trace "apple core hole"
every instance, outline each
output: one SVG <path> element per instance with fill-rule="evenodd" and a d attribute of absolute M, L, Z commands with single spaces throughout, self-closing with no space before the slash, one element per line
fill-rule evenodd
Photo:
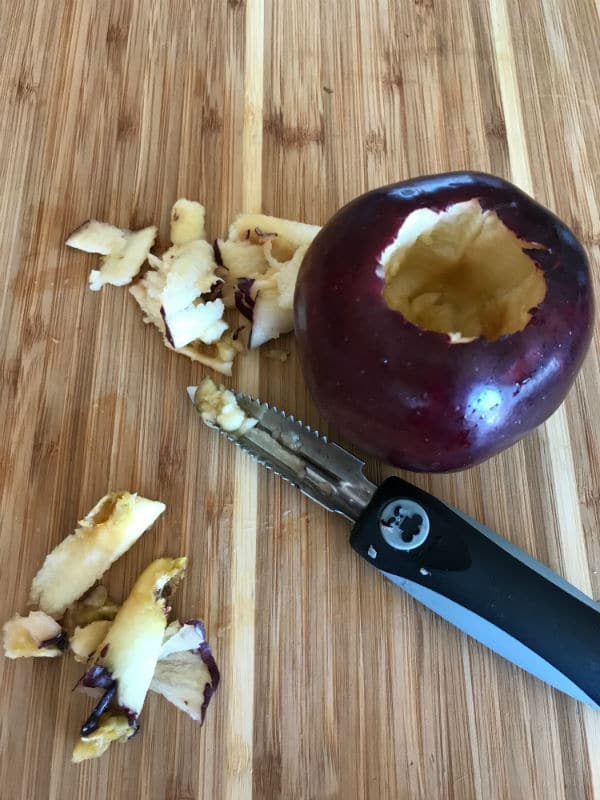
<path fill-rule="evenodd" d="M 522 330 L 531 319 L 531 311 L 543 301 L 546 291 L 546 282 L 543 272 L 524 250 L 541 249 L 540 245 L 522 241 L 503 223 L 494 211 L 484 211 L 477 199 L 451 205 L 441 213 L 425 208 L 414 211 L 405 219 L 394 241 L 381 253 L 379 274 L 384 280 L 383 297 L 387 305 L 421 328 L 449 335 L 453 343 L 465 342 L 480 337 L 492 340 Z"/>

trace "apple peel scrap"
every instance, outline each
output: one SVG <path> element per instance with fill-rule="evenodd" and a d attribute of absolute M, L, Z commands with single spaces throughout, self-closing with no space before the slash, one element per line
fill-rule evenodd
<path fill-rule="evenodd" d="M 36 608 L 26 618 L 17 614 L 3 626 L 5 654 L 10 658 L 33 657 L 51 657 L 60 654 L 65 648 L 65 626 L 69 628 L 69 620 L 78 608 L 77 622 L 81 624 L 95 618 L 112 618 L 116 612 L 113 604 L 98 610 L 106 601 L 106 595 L 101 599 L 97 591 L 78 605 L 77 601 L 85 595 L 111 565 L 132 546 L 165 509 L 165 505 L 127 492 L 112 492 L 102 498 L 79 524 L 78 529 L 62 541 L 47 557 L 33 580 L 30 593 L 31 602 Z M 80 609 L 87 605 L 93 611 L 82 617 Z"/>
<path fill-rule="evenodd" d="M 199 620 L 192 620 L 184 623 L 176 621 L 168 626 L 150 686 L 150 690 L 161 695 L 196 721 L 203 723 L 207 707 L 220 681 L 220 674 L 206 638 L 206 634 L 203 623 Z"/>
<path fill-rule="evenodd" d="M 61 618 L 69 606 L 85 594 L 119 557 L 124 554 L 167 508 L 163 503 L 147 499 L 128 492 L 114 492 L 103 497 L 80 523 L 78 529 L 64 540 L 47 556 L 43 565 L 33 580 L 30 594 L 31 602 L 49 615 L 57 619 Z"/>
<path fill-rule="evenodd" d="M 169 611 L 167 599 L 183 576 L 186 565 L 186 557 L 172 559 L 164 558 L 152 562 L 139 577 L 98 647 L 86 672 L 79 683 L 79 687 L 99 691 L 101 695 L 95 708 L 81 728 L 81 737 L 75 746 L 73 760 L 77 762 L 102 754 L 113 739 L 123 741 L 131 737 L 137 730 L 139 717 L 151 682 L 162 645 Z M 97 732 L 99 726 L 103 732 L 99 739 Z M 116 717 L 117 723 L 111 726 L 112 717 Z M 122 723 L 123 717 L 128 723 L 127 728 Z"/>
<path fill-rule="evenodd" d="M 30 612 L 26 618 L 17 614 L 3 625 L 5 655 L 10 658 L 33 657 L 53 657 L 62 655 L 65 649 L 66 638 L 60 624 L 50 616 L 39 610 Z"/>
<path fill-rule="evenodd" d="M 220 677 L 217 666 L 207 641 L 204 625 L 201 620 L 193 620 L 182 623 L 176 620 L 167 626 L 149 690 L 161 695 L 196 721 L 203 722 L 207 706 L 219 683 Z M 97 620 L 82 627 L 78 627 L 68 642 L 76 661 L 87 662 L 99 648 L 106 637 L 112 623 L 106 620 Z"/>
<path fill-rule="evenodd" d="M 227 310 L 237 308 L 251 323 L 247 346 L 252 349 L 293 330 L 293 299 L 296 280 L 303 257 L 320 227 L 260 214 L 239 214 L 230 226 L 227 239 L 219 239 L 212 246 L 206 239 L 204 205 L 181 197 L 172 207 L 170 233 L 171 247 L 160 257 L 151 252 L 156 234 L 155 228 L 132 232 L 92 220 L 73 233 L 66 242 L 68 246 L 102 255 L 101 269 L 90 274 L 90 287 L 96 290 L 109 283 L 119 286 L 132 283 L 129 290 L 144 313 L 144 322 L 153 324 L 161 333 L 167 347 L 222 374 L 231 375 L 234 358 L 246 349 L 239 336 L 240 326 L 232 332 L 230 324 L 225 318 Z M 141 269 L 145 260 L 151 268 L 132 282 Z"/>
<path fill-rule="evenodd" d="M 105 586 L 95 583 L 105 570 L 137 540 L 165 509 L 165 505 L 127 492 L 112 492 L 101 499 L 79 524 L 79 528 L 51 552 L 33 581 L 31 596 L 41 606 L 24 617 L 17 614 L 3 626 L 5 655 L 10 658 L 59 656 L 69 649 L 76 661 L 87 662 L 87 669 L 77 688 L 100 697 L 94 710 L 82 727 L 81 736 L 75 747 L 72 761 L 77 762 L 102 755 L 113 741 L 125 742 L 137 732 L 139 715 L 149 689 L 161 695 L 196 721 L 203 722 L 207 706 L 219 682 L 219 671 L 208 644 L 203 623 L 197 620 L 182 624 L 176 621 L 167 626 L 170 595 L 184 573 L 187 558 L 157 559 L 141 574 L 125 602 L 120 606 L 109 597 Z"/>
<path fill-rule="evenodd" d="M 185 572 L 186 557 L 173 559 L 165 558 L 152 562 L 141 575 L 112 623 L 92 622 L 80 631 L 75 649 L 86 639 L 85 648 L 96 647 L 86 672 L 78 684 L 80 690 L 94 693 L 98 698 L 97 705 L 81 728 L 81 736 L 74 748 L 73 761 L 78 762 L 102 755 L 113 741 L 125 742 L 135 734 L 139 727 L 139 718 L 148 690 L 159 694 L 200 724 L 204 722 L 206 710 L 220 680 L 218 668 L 207 641 L 203 623 L 197 619 L 183 623 L 176 621 L 166 626 L 169 612 L 168 599 Z"/>
<path fill-rule="evenodd" d="M 72 759 L 73 763 L 79 763 L 83 761 L 101 756 L 110 746 L 114 742 L 125 742 L 136 734 L 137 728 L 131 724 L 127 716 L 123 714 L 118 715 L 107 713 L 100 716 L 96 728 L 85 737 L 81 737 L 75 747 Z"/>
<path fill-rule="evenodd" d="M 309 246 L 319 231 L 320 227 L 260 214 L 241 214 L 231 224 L 227 241 L 218 240 L 216 245 L 224 268 L 226 269 L 230 291 L 223 294 L 227 304 L 234 304 L 252 323 L 248 347 L 254 349 L 294 329 L 293 300 L 296 281 L 303 258 Z"/>
<path fill-rule="evenodd" d="M 101 258 L 100 270 L 91 270 L 89 277 L 90 290 L 97 291 L 107 284 L 122 286 L 129 284 L 147 259 L 157 234 L 157 228 L 153 226 L 134 232 L 94 220 L 89 220 L 70 235 L 66 242 L 68 246 L 85 252 L 99 254 Z"/>

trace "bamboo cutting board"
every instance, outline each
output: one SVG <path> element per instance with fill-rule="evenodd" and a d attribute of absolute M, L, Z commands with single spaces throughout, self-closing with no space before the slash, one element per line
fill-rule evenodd
<path fill-rule="evenodd" d="M 72 766 L 70 752 L 90 700 L 71 691 L 81 671 L 70 660 L 0 661 L 0 797 L 4 800 L 103 798 L 269 800 L 493 798 L 600 798 L 600 715 L 559 694 L 469 640 L 387 583 L 348 548 L 348 524 L 324 512 L 197 422 L 183 388 L 205 374 L 199 366 L 165 350 L 125 290 L 109 287 L 98 294 L 87 291 L 87 272 L 94 260 L 62 246 L 67 233 L 90 216 L 133 228 L 159 221 L 165 247 L 170 205 L 181 195 L 206 202 L 211 235 L 222 235 L 234 212 L 255 210 L 321 224 L 342 204 L 368 188 L 419 174 L 456 169 L 484 170 L 511 179 L 567 221 L 588 248 L 595 275 L 600 265 L 599 22 L 595 0 L 171 0 L 47 0 L 5 0 L 0 6 L 0 245 L 3 257 L 0 336 L 1 450 L 0 606 L 5 617 L 25 609 L 29 584 L 45 555 L 108 488 L 126 488 L 162 500 L 169 506 L 160 521 L 109 573 L 109 586 L 120 599 L 153 556 L 187 554 L 191 564 L 176 607 L 205 621 L 223 679 L 202 729 L 155 695 L 146 700 L 141 735 L 95 762 Z M 600 597 L 600 435 L 596 418 L 600 394 L 598 335 L 576 385 L 555 417 L 508 452 L 461 475 L 408 477 L 489 525 L 594 596 Z M 324 428 L 304 388 L 293 338 L 285 364 L 259 353 L 240 360 L 230 383 Z M 377 481 L 390 471 L 370 461 L 367 474 Z"/>

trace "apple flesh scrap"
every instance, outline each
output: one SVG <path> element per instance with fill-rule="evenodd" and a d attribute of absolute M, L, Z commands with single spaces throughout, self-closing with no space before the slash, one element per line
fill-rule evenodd
<path fill-rule="evenodd" d="M 473 466 L 512 445 L 547 418 L 561 404 L 582 363 L 591 338 L 594 306 L 588 261 L 581 245 L 563 222 L 516 187 L 496 177 L 479 173 L 453 173 L 420 178 L 371 191 L 348 204 L 327 223 L 304 256 L 295 293 L 295 327 L 305 379 L 318 408 L 340 434 L 380 459 L 399 467 L 419 471 L 451 471 Z"/>
<path fill-rule="evenodd" d="M 320 228 L 315 226 L 260 214 L 241 214 L 232 222 L 227 240 L 217 240 L 216 251 L 223 266 L 224 291 L 222 296 L 229 306 L 235 305 L 252 323 L 248 346 L 253 349 L 294 329 L 293 300 L 296 278 L 304 255 Z M 246 302 L 241 302 L 241 294 Z"/>
<path fill-rule="evenodd" d="M 102 695 L 96 707 L 81 729 L 81 737 L 74 749 L 73 760 L 78 761 L 98 755 L 105 751 L 113 737 L 116 741 L 128 738 L 138 729 L 138 719 L 151 683 L 162 645 L 169 611 L 167 599 L 183 576 L 186 565 L 186 557 L 172 559 L 164 558 L 152 562 L 139 577 L 130 594 L 119 610 L 104 639 L 100 642 L 91 666 L 80 681 L 79 688 L 100 690 Z M 103 748 L 90 747 L 98 736 L 98 727 L 102 731 L 101 743 Z M 128 723 L 126 731 L 123 726 L 124 718 Z M 117 720 L 112 729 L 111 717 Z"/>
<path fill-rule="evenodd" d="M 170 235 L 171 242 L 175 245 L 184 245 L 196 240 L 202 240 L 206 238 L 205 225 L 205 209 L 203 205 L 196 201 L 191 201 L 182 197 L 174 205 L 171 212 Z"/>
<path fill-rule="evenodd" d="M 166 346 L 224 374 L 231 374 L 233 359 L 243 348 L 240 342 L 235 342 L 228 331 L 229 325 L 224 319 L 225 305 L 221 296 L 222 278 L 217 275 L 217 265 L 213 248 L 205 239 L 204 208 L 200 203 L 180 198 L 173 207 L 171 214 L 171 234 L 172 246 L 159 258 L 151 253 L 148 258 L 151 269 L 129 290 L 144 313 L 144 321 L 155 325 L 163 335 Z"/>
<path fill-rule="evenodd" d="M 97 650 L 99 645 L 106 637 L 113 621 L 106 619 L 98 619 L 81 626 L 76 626 L 69 640 L 69 648 L 76 661 L 85 663 L 92 657 Z"/>
<path fill-rule="evenodd" d="M 197 387 L 190 387 L 191 398 L 203 421 L 210 427 L 217 428 L 233 435 L 241 436 L 253 427 L 257 425 L 258 420 L 247 416 L 238 404 L 234 393 L 222 386 L 217 386 L 211 379 L 206 378 Z"/>
<path fill-rule="evenodd" d="M 157 234 L 157 228 L 152 226 L 133 232 L 91 219 L 70 235 L 66 242 L 68 246 L 82 251 L 101 255 L 101 265 L 99 270 L 91 270 L 89 278 L 90 289 L 97 291 L 107 284 L 118 286 L 129 284 L 144 264 L 153 245 Z"/>
<path fill-rule="evenodd" d="M 61 655 L 66 648 L 67 640 L 60 624 L 42 611 L 31 611 L 26 618 L 17 614 L 3 625 L 3 638 L 5 654 L 10 659 L 25 657 L 53 657 Z"/>
<path fill-rule="evenodd" d="M 98 584 L 73 604 L 69 606 L 61 620 L 62 627 L 70 637 L 77 628 L 82 628 L 98 621 L 112 621 L 119 609 L 119 605 L 108 597 L 107 589 L 104 585 Z"/>
<path fill-rule="evenodd" d="M 180 245 L 173 245 L 164 255 L 157 270 L 149 273 L 130 290 L 146 314 L 148 320 L 163 332 L 172 348 L 178 349 L 197 340 L 205 344 L 211 344 L 218 341 L 229 326 L 223 319 L 224 304 L 220 297 L 206 302 L 203 298 L 219 281 L 216 272 L 217 267 L 212 246 L 203 239 Z"/>
<path fill-rule="evenodd" d="M 202 724 L 210 699 L 216 690 L 220 680 L 219 671 L 207 641 L 203 623 L 197 619 L 183 623 L 176 621 L 170 623 L 166 629 L 149 690 L 162 696 L 169 702 Z M 87 662 L 99 648 L 102 642 L 107 636 L 111 623 L 107 620 L 98 620 L 76 629 L 69 641 L 69 647 L 77 662 Z"/>
<path fill-rule="evenodd" d="M 57 619 L 61 618 L 69 606 L 82 597 L 117 559 L 126 552 L 155 521 L 166 508 L 165 504 L 125 492 L 113 492 L 103 497 L 80 523 L 78 529 L 62 541 L 46 558 L 41 568 L 33 579 L 30 595 L 31 602 L 47 614 Z"/>
<path fill-rule="evenodd" d="M 220 676 L 218 668 L 207 641 L 203 623 L 197 619 L 182 624 L 176 621 L 168 626 L 150 686 L 150 690 L 163 696 L 171 703 L 198 722 L 203 723 L 208 705 L 219 684 Z"/>
<path fill-rule="evenodd" d="M 230 226 L 228 238 L 210 245 L 206 239 L 204 205 L 181 197 L 172 207 L 170 223 L 171 246 L 160 258 L 151 251 L 157 232 L 155 227 L 133 232 L 91 219 L 69 237 L 67 245 L 103 256 L 101 269 L 92 271 L 90 278 L 91 289 L 99 289 L 107 283 L 121 285 L 130 284 L 146 260 L 150 268 L 129 289 L 144 313 L 144 322 L 154 324 L 162 334 L 167 347 L 225 375 L 231 375 L 234 358 L 246 349 L 239 334 L 245 326 L 239 326 L 233 334 L 225 317 L 225 309 L 237 307 L 251 322 L 249 335 L 243 335 L 251 350 L 294 329 L 293 296 L 297 274 L 305 252 L 319 230 L 316 226 L 260 214 L 240 214 Z"/>
<path fill-rule="evenodd" d="M 136 734 L 138 728 L 130 722 L 126 714 L 111 714 L 107 712 L 99 717 L 98 723 L 94 730 L 79 739 L 74 748 L 72 759 L 73 764 L 101 756 L 110 746 L 114 742 L 124 743 Z"/>

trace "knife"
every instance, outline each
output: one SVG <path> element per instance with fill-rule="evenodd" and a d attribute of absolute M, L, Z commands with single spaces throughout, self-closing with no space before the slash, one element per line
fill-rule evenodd
<path fill-rule="evenodd" d="M 236 431 L 224 430 L 214 418 L 208 419 L 201 406 L 196 387 L 188 387 L 188 394 L 202 418 L 262 464 L 297 487 L 303 493 L 329 510 L 343 515 L 353 522 L 350 543 L 355 551 L 399 587 L 464 632 L 513 663 L 561 691 L 600 710 L 600 606 L 561 577 L 482 524 L 403 479 L 390 476 L 378 487 L 363 475 L 364 462 L 287 414 L 241 393 L 228 393 L 247 421 Z"/>

